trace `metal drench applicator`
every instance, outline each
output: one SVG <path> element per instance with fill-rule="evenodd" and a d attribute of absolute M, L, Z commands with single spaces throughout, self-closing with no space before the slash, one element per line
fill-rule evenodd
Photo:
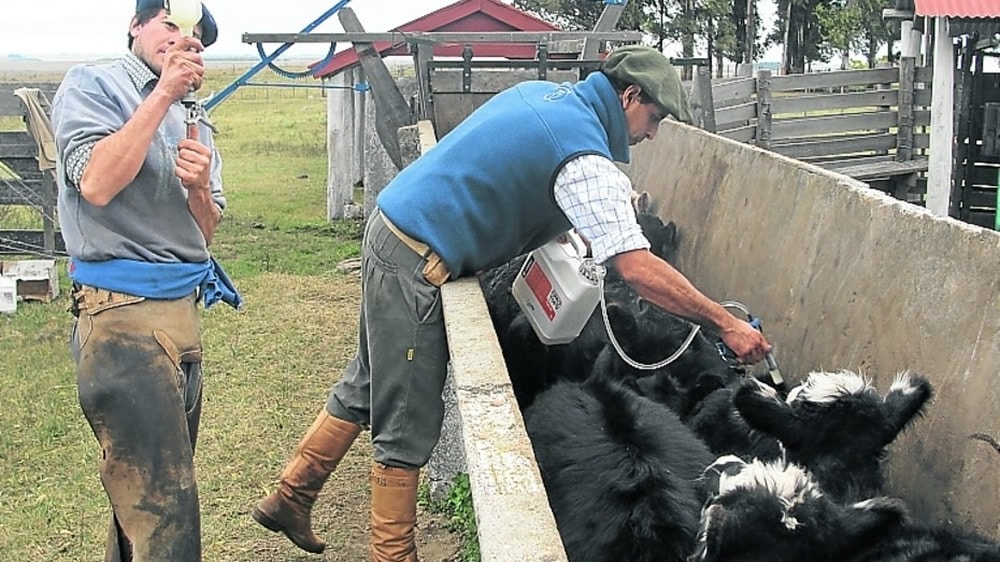
<path fill-rule="evenodd" d="M 175 24 L 185 37 L 193 37 L 193 29 L 203 17 L 202 5 L 201 0 L 165 0 L 164 5 L 169 21 Z M 215 132 L 216 130 L 209 120 L 203 104 L 197 100 L 194 89 L 190 89 L 181 101 L 186 110 L 185 122 L 187 129 L 187 137 L 192 138 L 196 136 L 196 128 L 199 121 L 204 123 Z"/>

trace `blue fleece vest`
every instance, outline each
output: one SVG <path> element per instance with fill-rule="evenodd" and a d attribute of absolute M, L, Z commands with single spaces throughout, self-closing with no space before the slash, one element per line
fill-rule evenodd
<path fill-rule="evenodd" d="M 400 172 L 380 194 L 376 203 L 383 214 L 404 232 L 428 244 L 448 266 L 453 278 L 492 267 L 541 245 L 572 227 L 554 200 L 553 185 L 558 172 L 569 159 L 585 154 L 598 154 L 619 162 L 629 162 L 629 138 L 622 105 L 608 78 L 598 71 L 576 84 L 527 81 L 495 95 L 439 141 L 435 147 Z"/>

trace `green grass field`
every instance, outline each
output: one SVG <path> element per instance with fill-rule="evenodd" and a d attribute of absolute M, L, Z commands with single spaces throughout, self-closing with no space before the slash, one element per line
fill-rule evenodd
<path fill-rule="evenodd" d="M 272 95 L 239 92 L 214 110 L 229 206 L 212 249 L 242 291 L 247 305 L 241 314 L 222 304 L 203 313 L 205 389 L 204 409 L 196 459 L 201 500 L 204 559 L 213 561 L 332 560 L 351 562 L 367 559 L 367 473 L 371 450 L 362 438 L 343 462 L 314 511 L 314 528 L 332 544 L 323 557 L 307 555 L 253 523 L 247 515 L 256 501 L 269 490 L 295 444 L 325 400 L 329 388 L 355 349 L 359 285 L 356 274 L 338 270 L 340 260 L 358 255 L 362 224 L 356 221 L 326 221 L 326 101 L 319 90 L 274 91 Z M 99 450 L 77 403 L 74 373 L 67 343 L 71 322 L 67 280 L 63 274 L 61 296 L 52 303 L 21 302 L 16 314 L 0 316 L 0 562 L 100 560 L 110 511 L 97 474 Z M 237 76 L 236 70 L 213 76 L 206 89 L 217 90 Z"/>

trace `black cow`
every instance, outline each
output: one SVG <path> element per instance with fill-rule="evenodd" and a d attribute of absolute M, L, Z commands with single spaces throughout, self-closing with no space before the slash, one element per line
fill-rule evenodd
<path fill-rule="evenodd" d="M 695 482 L 714 457 L 668 407 L 636 394 L 629 386 L 596 373 L 585 382 L 561 381 L 539 395 L 523 415 L 547 493 L 570 562 L 681 562 L 694 547 L 699 509 L 704 499 Z"/>
<path fill-rule="evenodd" d="M 714 487 L 715 495 L 703 508 L 697 547 L 689 562 L 1000 562 L 1000 545 L 982 536 L 939 525 L 920 524 L 910 521 L 902 501 L 894 498 L 878 497 L 848 505 L 844 505 L 826 496 L 821 485 L 801 466 L 780 461 L 746 463 L 734 457 L 719 458 L 705 473 L 706 486 Z"/>
<path fill-rule="evenodd" d="M 830 373 L 815 372 L 809 374 L 805 382 L 792 389 L 784 401 L 760 383 L 746 383 L 737 389 L 733 402 L 740 414 L 751 427 L 775 437 L 782 443 L 789 461 L 806 467 L 823 487 L 825 494 L 843 502 L 855 501 L 880 495 L 883 489 L 882 463 L 887 447 L 914 418 L 922 413 L 923 408 L 932 395 L 932 387 L 924 377 L 907 372 L 900 373 L 884 397 L 861 375 L 847 370 Z"/>

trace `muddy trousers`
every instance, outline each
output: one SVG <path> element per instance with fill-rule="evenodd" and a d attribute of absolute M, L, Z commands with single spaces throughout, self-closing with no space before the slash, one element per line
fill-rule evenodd
<path fill-rule="evenodd" d="M 199 321 L 193 295 L 178 300 L 151 300 L 85 287 L 74 293 L 80 310 L 70 346 L 77 362 L 78 401 L 101 447 L 100 476 L 113 510 L 106 548 L 105 562 L 197 562 L 201 560 L 199 503 L 193 461 L 201 408 L 201 346 Z"/>

